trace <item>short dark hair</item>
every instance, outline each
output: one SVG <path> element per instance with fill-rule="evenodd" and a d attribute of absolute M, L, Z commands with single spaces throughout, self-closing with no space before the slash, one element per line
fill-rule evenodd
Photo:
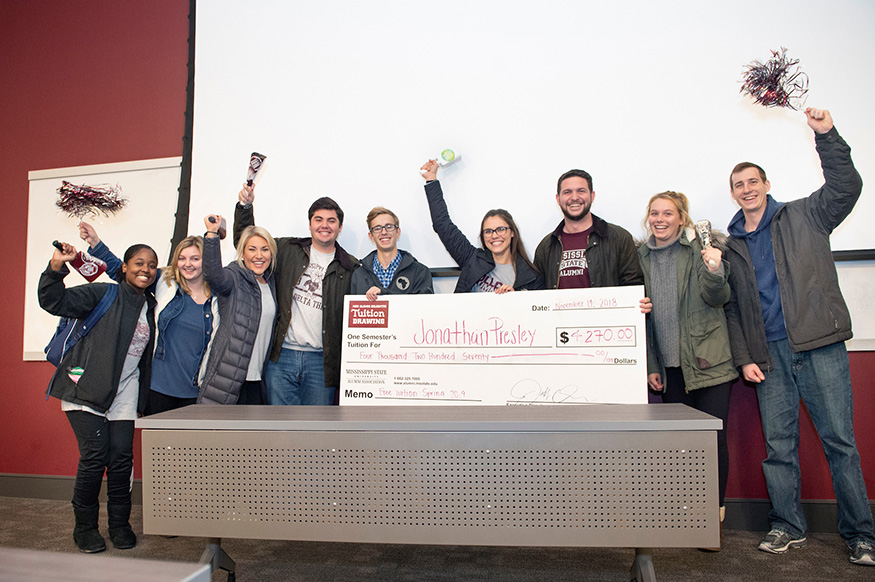
<path fill-rule="evenodd" d="M 152 252 L 155 257 L 157 262 L 157 253 L 149 245 L 140 243 L 142 244 L 135 244 L 129 247 L 124 254 L 123 258 L 123 262 L 125 263 L 129 262 L 132 258 L 142 250 L 147 249 Z"/>
<path fill-rule="evenodd" d="M 750 162 L 742 162 L 737 164 L 733 169 L 730 174 L 729 180 L 731 189 L 733 187 L 733 183 L 732 176 L 735 174 L 743 171 L 750 168 L 754 168 L 757 169 L 760 175 L 763 182 L 767 181 L 766 173 L 764 169 L 758 165 Z"/>
<path fill-rule="evenodd" d="M 123 263 L 127 263 L 131 260 L 141 251 L 146 249 L 152 252 L 155 257 L 156 263 L 158 260 L 157 254 L 153 248 L 146 244 L 141 243 L 139 244 L 135 244 L 129 247 L 125 252 L 123 256 Z M 125 277 L 123 270 L 119 268 L 115 275 L 115 279 L 118 283 L 124 281 Z"/>
<path fill-rule="evenodd" d="M 583 170 L 577 169 L 573 169 L 566 172 L 559 177 L 557 184 L 557 196 L 561 190 L 561 185 L 564 180 L 571 177 L 577 177 L 585 179 L 587 181 L 590 192 L 593 190 L 592 182 L 592 178 L 590 174 Z"/>
<path fill-rule="evenodd" d="M 317 210 L 331 210 L 335 211 L 339 222 L 342 226 L 343 222 L 344 214 L 341 208 L 334 200 L 329 197 L 321 197 L 312 203 L 308 211 L 308 220 L 311 220 Z"/>

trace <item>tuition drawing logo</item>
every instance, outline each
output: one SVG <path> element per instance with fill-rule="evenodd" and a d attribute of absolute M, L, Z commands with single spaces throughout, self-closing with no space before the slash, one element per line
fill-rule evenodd
<path fill-rule="evenodd" d="M 350 301 L 349 305 L 348 320 L 348 328 L 388 328 L 389 301 Z"/>

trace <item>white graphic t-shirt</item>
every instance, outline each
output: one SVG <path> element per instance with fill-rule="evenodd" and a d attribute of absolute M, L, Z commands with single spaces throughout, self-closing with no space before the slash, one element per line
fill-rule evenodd
<path fill-rule="evenodd" d="M 310 263 L 298 282 L 293 292 L 292 310 L 290 326 L 283 343 L 284 348 L 306 351 L 318 351 L 322 349 L 322 298 L 323 281 L 326 270 L 334 258 L 335 252 L 323 253 L 311 247 L 310 252 Z"/>

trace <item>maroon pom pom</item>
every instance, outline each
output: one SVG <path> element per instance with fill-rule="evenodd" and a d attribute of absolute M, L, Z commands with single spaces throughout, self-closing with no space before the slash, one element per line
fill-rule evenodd
<path fill-rule="evenodd" d="M 772 58 L 764 63 L 756 60 L 745 67 L 744 76 L 740 93 L 753 97 L 755 102 L 766 107 L 784 107 L 795 110 L 799 109 L 803 106 L 808 89 L 808 75 L 802 71 L 798 59 L 791 59 L 786 55 L 787 49 L 782 47 L 780 51 L 771 50 Z"/>
<path fill-rule="evenodd" d="M 62 181 L 62 185 L 57 189 L 58 197 L 56 205 L 69 216 L 80 218 L 89 215 L 96 216 L 99 212 L 105 216 L 117 213 L 127 204 L 128 200 L 123 197 L 120 187 L 107 185 L 96 186 L 76 185 L 66 181 Z"/>

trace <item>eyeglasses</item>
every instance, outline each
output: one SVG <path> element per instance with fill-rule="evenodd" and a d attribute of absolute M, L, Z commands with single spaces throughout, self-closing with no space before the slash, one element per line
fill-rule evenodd
<path fill-rule="evenodd" d="M 494 229 L 486 229 L 482 230 L 482 235 L 485 237 L 491 236 L 494 233 L 498 233 L 496 234 L 502 235 L 511 228 L 507 226 L 500 226 Z"/>
<path fill-rule="evenodd" d="M 376 235 L 379 234 L 385 230 L 385 232 L 391 234 L 397 229 L 397 225 L 393 224 L 388 224 L 386 225 L 379 225 L 372 227 L 369 229 L 371 233 Z"/>

